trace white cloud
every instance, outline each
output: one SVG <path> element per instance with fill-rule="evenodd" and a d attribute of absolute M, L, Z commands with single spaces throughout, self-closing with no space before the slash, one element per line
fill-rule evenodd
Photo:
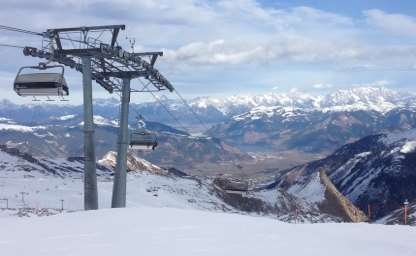
<path fill-rule="evenodd" d="M 164 50 L 164 56 L 158 60 L 157 65 L 166 76 L 174 83 L 187 84 L 189 89 L 198 85 L 213 84 L 244 84 L 248 87 L 266 81 L 273 81 L 284 87 L 288 84 L 310 87 L 310 81 L 327 81 L 334 84 L 341 83 L 325 73 L 342 71 L 348 77 L 369 71 L 376 77 L 380 77 L 380 70 L 392 71 L 405 69 L 410 70 L 415 68 L 414 53 L 416 48 L 408 38 L 392 36 L 394 40 L 384 40 L 384 34 L 374 33 L 374 27 L 403 34 L 413 34 L 415 18 L 399 14 L 390 14 L 377 10 L 366 11 L 363 17 L 354 18 L 305 6 L 278 8 L 263 5 L 253 0 L 176 0 L 87 0 L 83 1 L 71 0 L 40 1 L 36 0 L 3 0 L 0 12 L 0 24 L 7 24 L 40 32 L 52 27 L 109 24 L 126 24 L 128 29 L 120 34 L 121 41 L 127 36 L 136 38 L 136 51 Z M 0 65 L 0 71 L 14 71 L 21 65 L 33 64 L 38 60 L 31 58 L 23 57 L 19 51 L 0 50 L 0 56 L 5 60 Z M 40 38 L 11 34 L 2 36 L 0 42 L 10 42 L 39 46 Z M 386 79 L 397 80 L 386 76 L 381 76 Z M 124 42 L 123 46 L 128 49 L 128 43 Z M 306 75 L 300 77 L 297 72 Z"/>
<path fill-rule="evenodd" d="M 365 83 L 353 84 L 352 87 L 386 87 L 391 85 L 394 83 L 391 81 L 383 80 L 379 80 L 377 81 L 372 82 L 368 83 Z"/>
<path fill-rule="evenodd" d="M 167 60 L 180 63 L 199 64 L 225 64 L 262 63 L 276 62 L 283 63 L 306 63 L 333 62 L 358 59 L 366 54 L 366 49 L 355 46 L 351 46 L 345 45 L 341 42 L 331 41 L 324 42 L 318 39 L 313 39 L 300 36 L 282 36 L 279 38 L 274 38 L 269 41 L 260 42 L 236 41 L 231 39 L 227 40 L 222 39 L 208 42 L 193 42 L 184 46 L 174 49 L 165 49 L 166 57 Z"/>
<path fill-rule="evenodd" d="M 197 42 L 186 45 L 181 47 L 176 50 L 171 50 L 167 49 L 164 51 L 167 59 L 171 61 L 188 61 L 192 63 L 203 64 L 237 64 L 248 61 L 253 58 L 257 57 L 262 51 L 262 47 L 257 47 L 253 48 L 247 47 L 242 47 L 241 45 L 233 44 L 228 44 L 223 40 L 217 40 L 210 42 L 206 43 L 202 42 Z"/>
<path fill-rule="evenodd" d="M 381 29 L 389 33 L 402 35 L 409 36 L 416 36 L 416 19 L 413 17 L 401 14 L 390 14 L 380 10 L 374 9 L 370 10 L 364 12 L 368 23 Z"/>
<path fill-rule="evenodd" d="M 318 84 L 313 84 L 312 87 L 316 89 L 328 89 L 333 87 L 333 85 L 332 84 L 324 83 L 316 83 Z"/>
<path fill-rule="evenodd" d="M 199 65 L 234 65 L 252 63 L 294 63 L 329 64 L 339 66 L 364 66 L 400 54 L 400 58 L 408 54 L 411 49 L 402 48 L 405 54 L 396 49 L 378 49 L 385 46 L 374 46 L 358 36 L 360 30 L 353 18 L 304 6 L 282 9 L 264 6 L 253 0 L 223 0 L 219 1 L 195 0 L 170 1 L 166 0 L 87 0 L 83 1 L 67 0 L 37 3 L 39 1 L 7 0 L 2 2 L 2 10 L 0 10 L 0 23 L 6 24 L 10 23 L 25 28 L 41 31 L 50 27 L 71 26 L 85 24 L 127 23 L 127 35 L 137 39 L 138 49 L 153 50 L 165 49 L 165 58 L 161 61 L 168 60 L 192 66 Z M 366 13 L 367 17 L 391 16 L 377 10 L 371 10 Z M 30 16 L 30 20 L 16 18 Z M 413 21 L 409 16 L 405 19 Z M 119 38 L 124 38 L 124 32 Z"/>

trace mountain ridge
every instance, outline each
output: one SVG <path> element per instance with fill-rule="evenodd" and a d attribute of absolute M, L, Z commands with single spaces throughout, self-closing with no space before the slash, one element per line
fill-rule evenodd
<path fill-rule="evenodd" d="M 138 112 L 151 121 L 178 125 L 166 111 L 165 107 L 181 121 L 186 124 L 198 124 L 199 120 L 195 117 L 193 112 L 197 113 L 202 120 L 207 123 L 218 123 L 229 119 L 236 115 L 240 115 L 259 107 L 282 107 L 307 110 L 334 111 L 355 111 L 359 110 L 374 111 L 385 113 L 395 108 L 402 107 L 416 106 L 416 94 L 397 91 L 383 87 L 357 87 L 346 89 L 341 89 L 322 95 L 316 95 L 299 91 L 280 93 L 275 92 L 256 95 L 236 95 L 223 98 L 209 97 L 201 97 L 188 99 L 192 112 L 185 106 L 181 100 L 169 99 L 165 97 L 160 99 L 164 106 L 156 102 L 148 102 L 137 104 L 131 103 L 132 112 Z M 0 101 L 0 117 L 11 118 L 18 112 L 25 112 L 18 121 L 29 121 L 29 119 L 48 120 L 50 116 L 77 114 L 82 115 L 82 105 L 54 104 L 37 104 L 19 105 L 4 99 Z M 104 99 L 94 99 L 94 113 L 110 119 L 118 119 L 119 100 L 115 98 L 106 98 Z"/>

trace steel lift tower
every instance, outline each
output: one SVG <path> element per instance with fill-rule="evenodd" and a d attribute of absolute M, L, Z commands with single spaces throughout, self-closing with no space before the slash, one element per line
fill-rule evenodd
<path fill-rule="evenodd" d="M 92 84 L 93 80 L 110 93 L 121 92 L 121 108 L 119 121 L 120 125 L 117 144 L 117 158 L 112 199 L 112 208 L 126 207 L 126 184 L 127 152 L 129 141 L 128 119 L 130 96 L 131 92 L 154 92 L 164 90 L 174 91 L 173 86 L 154 66 L 158 57 L 164 54 L 160 52 L 146 52 L 136 53 L 123 50 L 117 43 L 119 32 L 125 29 L 125 25 L 110 25 L 106 26 L 79 27 L 48 29 L 45 33 L 40 33 L 44 39 L 42 48 L 26 47 L 22 50 L 25 55 L 44 59 L 48 62 L 56 62 L 82 73 L 84 114 L 84 154 L 85 158 L 84 177 L 84 210 L 98 209 L 98 198 L 96 174 L 96 163 L 92 95 Z M 147 83 L 135 89 L 131 84 L 132 79 L 144 79 Z M 104 42 L 102 38 L 105 33 L 109 34 L 108 42 Z"/>

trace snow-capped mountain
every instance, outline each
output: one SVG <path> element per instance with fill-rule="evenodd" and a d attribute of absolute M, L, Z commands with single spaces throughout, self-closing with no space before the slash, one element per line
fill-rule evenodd
<path fill-rule="evenodd" d="M 83 156 L 83 127 L 82 116 L 71 114 L 51 118 L 48 124 L 41 125 L 26 123 L 19 123 L 10 119 L 4 118 L 0 119 L 0 144 L 8 145 L 17 148 L 21 151 L 37 156 L 54 158 L 59 157 Z M 252 158 L 247 154 L 242 152 L 235 148 L 228 145 L 220 140 L 207 137 L 197 137 L 189 135 L 188 133 L 160 123 L 150 121 L 146 123 L 146 127 L 157 135 L 159 146 L 156 151 L 135 151 L 135 155 L 144 157 L 158 164 L 179 168 L 192 166 L 193 164 L 206 162 L 215 163 L 219 161 L 228 161 L 249 160 Z M 103 157 L 107 152 L 116 150 L 118 131 L 118 126 L 116 121 L 95 114 L 94 118 L 96 126 L 95 136 L 96 140 L 96 153 L 98 158 Z"/>
<path fill-rule="evenodd" d="M 181 101 L 162 99 L 164 106 L 156 103 L 131 104 L 132 113 L 141 113 L 146 119 L 149 129 L 163 133 L 161 139 L 166 143 L 165 151 L 157 151 L 146 155 L 148 159 L 159 164 L 168 165 L 173 162 L 185 165 L 188 157 L 182 157 L 186 153 L 193 154 L 192 158 L 198 158 L 198 162 L 242 159 L 246 157 L 234 149 L 232 154 L 223 143 L 242 149 L 283 151 L 288 150 L 298 150 L 304 152 L 328 153 L 346 143 L 354 141 L 368 135 L 384 132 L 400 131 L 416 127 L 416 97 L 408 93 L 401 93 L 381 87 L 358 87 L 338 91 L 322 96 L 311 95 L 297 91 L 286 93 L 274 93 L 262 95 L 234 96 L 226 98 L 197 98 L 189 101 L 193 112 L 198 114 L 198 119 Z M 73 138 L 82 138 L 82 107 L 67 105 L 16 105 L 3 99 L 0 110 L 0 143 L 9 143 L 36 155 L 44 154 L 54 156 L 80 155 L 82 151 L 82 141 L 72 144 Z M 119 105 L 116 99 L 96 99 L 94 111 L 97 128 L 98 156 L 102 156 L 109 151 L 114 149 Z M 214 125 L 206 133 L 211 139 L 205 139 L 178 135 L 190 135 L 186 132 L 164 124 L 183 127 L 174 120 L 170 114 L 174 115 L 185 126 L 199 125 L 199 119 L 209 125 Z M 179 158 L 166 156 L 178 151 L 182 152 Z M 129 123 L 133 126 L 135 117 L 131 114 Z M 194 146 L 183 146 L 179 147 L 179 142 Z M 202 148 L 202 144 L 210 145 Z M 237 152 L 238 157 L 232 157 Z M 165 107 L 171 112 L 167 113 Z"/>
<path fill-rule="evenodd" d="M 216 125 L 206 132 L 208 135 L 222 139 L 232 145 L 239 147 L 251 146 L 259 149 L 279 151 L 290 150 L 299 150 L 307 152 L 330 152 L 343 145 L 369 135 L 385 132 L 401 131 L 416 128 L 416 107 L 398 107 L 386 112 L 381 112 L 373 110 L 356 110 L 330 111 L 315 109 L 307 109 L 284 107 L 257 107 L 243 114 L 234 116 L 232 119 Z"/>
<path fill-rule="evenodd" d="M 372 219 L 379 218 L 401 207 L 405 198 L 414 203 L 416 199 L 416 174 L 414 170 L 416 165 L 416 129 L 404 132 L 375 135 L 366 137 L 356 142 L 343 146 L 324 159 L 308 163 L 282 172 L 277 172 L 276 187 L 284 188 L 297 194 L 312 194 L 308 188 L 310 181 L 314 179 L 322 169 L 338 190 L 352 202 L 366 212 L 370 206 Z"/>
<path fill-rule="evenodd" d="M 329 111 L 362 110 L 385 112 L 398 107 L 402 107 L 416 104 L 416 96 L 408 93 L 401 93 L 382 87 L 356 87 L 348 89 L 341 89 L 326 95 L 313 95 L 299 91 L 295 91 L 288 93 L 274 93 L 259 95 L 233 96 L 221 99 L 215 98 L 198 98 L 190 101 L 191 105 L 200 108 L 206 108 L 211 107 L 219 110 L 226 115 L 231 116 L 240 114 L 249 111 L 254 108 L 280 107 L 293 108 L 322 110 Z"/>
<path fill-rule="evenodd" d="M 384 112 L 389 111 L 397 107 L 403 107 L 416 103 L 416 96 L 408 93 L 401 93 L 382 87 L 360 87 L 358 88 L 342 89 L 329 94 L 323 97 L 320 103 L 322 109 L 335 111 L 346 110 L 372 110 L 380 112 Z"/>
<path fill-rule="evenodd" d="M 173 125 L 179 125 L 166 110 L 165 106 L 182 124 L 198 124 L 200 119 L 209 124 L 225 121 L 236 115 L 240 115 L 256 108 L 280 107 L 291 108 L 298 108 L 304 110 L 337 111 L 355 111 L 359 110 L 368 111 L 386 112 L 398 107 L 416 106 L 416 98 L 414 94 L 398 92 L 382 87 L 355 87 L 350 89 L 343 89 L 324 95 L 314 95 L 298 91 L 294 91 L 286 93 L 271 93 L 260 95 L 239 95 L 222 98 L 208 97 L 201 97 L 188 100 L 191 110 L 180 100 L 161 98 L 162 106 L 157 102 L 150 102 L 138 104 L 131 102 L 132 113 L 138 112 L 148 120 Z M 82 115 L 82 106 L 55 104 L 39 104 L 17 105 L 3 99 L 0 103 L 0 117 L 10 118 L 20 122 L 46 122 L 52 117 L 56 117 L 75 114 Z M 113 120 L 118 118 L 119 101 L 114 98 L 107 99 L 94 99 L 94 114 Z M 197 119 L 192 112 L 198 113 Z"/>
<path fill-rule="evenodd" d="M 190 105 L 199 109 L 214 108 L 218 110 L 226 116 L 231 116 L 240 114 L 257 107 L 270 107 L 275 106 L 288 107 L 311 108 L 319 107 L 320 102 L 323 98 L 320 96 L 314 96 L 309 94 L 298 92 L 292 92 L 290 93 L 273 93 L 261 95 L 242 95 L 232 96 L 220 99 L 211 97 L 201 98 L 197 98 L 190 101 Z"/>

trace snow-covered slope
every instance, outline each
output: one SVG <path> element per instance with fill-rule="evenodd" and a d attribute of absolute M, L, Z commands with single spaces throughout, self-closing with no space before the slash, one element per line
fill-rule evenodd
<path fill-rule="evenodd" d="M 416 229 L 409 227 L 360 224 L 325 224 L 303 225 L 289 224 L 266 218 L 178 209 L 141 207 L 126 209 L 117 209 L 83 212 L 33 219 L 0 219 L 0 250 L 3 255 L 15 256 L 42 255 L 68 255 L 87 256 L 94 255 L 150 255 L 159 256 L 168 255 L 205 256 L 235 255 L 244 256 L 277 254 L 282 255 L 302 256 L 306 255 L 315 256 L 366 256 L 370 255 L 385 256 L 397 255 L 412 256 L 416 254 L 416 247 L 414 240 Z"/>
<path fill-rule="evenodd" d="M 174 169 L 164 169 L 137 157 L 130 156 L 127 191 L 128 207 L 137 206 L 166 207 L 201 209 L 212 211 L 227 211 L 269 216 L 275 218 L 286 221 L 319 222 L 338 222 L 347 219 L 320 211 L 316 204 L 307 198 L 299 198 L 277 189 L 258 188 L 238 193 L 222 190 L 215 187 L 212 179 L 201 177 L 196 178 Z M 31 215 L 40 209 L 45 209 L 46 213 L 59 211 L 62 199 L 65 211 L 82 209 L 83 193 L 83 158 L 55 159 L 35 158 L 27 154 L 23 154 L 15 149 L 3 147 L 0 150 L 0 198 L 8 199 L 9 206 L 12 210 L 7 212 L 1 211 L 0 216 L 7 216 L 19 212 L 23 215 Z M 98 170 L 99 204 L 101 208 L 109 208 L 112 190 L 112 169 L 115 164 L 114 153 L 110 152 L 105 158 L 99 161 Z M 5 201 L 0 200 L 0 209 L 5 207 Z M 41 210 L 40 215 L 45 215 Z"/>
<path fill-rule="evenodd" d="M 64 209 L 69 210 L 79 210 L 83 208 L 83 178 L 83 158 L 55 159 L 35 158 L 27 154 L 23 154 L 16 150 L 3 147 L 0 151 L 0 197 L 8 199 L 9 207 L 14 208 L 26 207 L 33 208 L 49 208 L 60 209 L 62 200 L 64 200 Z M 155 169 L 161 172 L 161 168 L 153 165 L 147 166 L 148 162 L 144 161 L 138 164 L 141 160 L 137 158 L 135 167 L 141 167 L 128 174 L 128 206 L 146 205 L 151 206 L 186 208 L 217 210 L 233 210 L 215 195 L 211 187 L 199 180 L 169 175 L 169 171 L 165 171 L 164 175 L 154 174 Z M 99 204 L 102 209 L 110 206 L 112 187 L 112 170 L 99 164 L 97 170 L 99 185 Z"/>

